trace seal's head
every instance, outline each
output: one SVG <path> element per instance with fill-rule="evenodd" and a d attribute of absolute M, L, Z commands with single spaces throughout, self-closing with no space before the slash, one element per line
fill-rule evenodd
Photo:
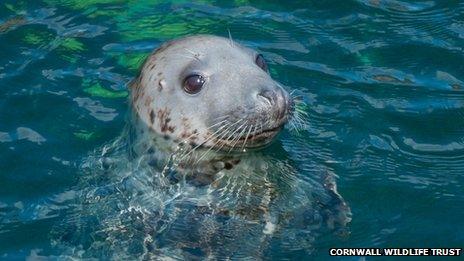
<path fill-rule="evenodd" d="M 172 139 L 225 150 L 259 147 L 269 143 L 287 121 L 291 112 L 292 103 L 289 95 L 269 74 L 267 66 L 263 56 L 228 39 L 214 36 L 201 35 L 174 40 L 163 45 L 147 58 L 138 77 L 133 85 L 132 96 L 132 103 L 138 117 L 155 132 Z"/>

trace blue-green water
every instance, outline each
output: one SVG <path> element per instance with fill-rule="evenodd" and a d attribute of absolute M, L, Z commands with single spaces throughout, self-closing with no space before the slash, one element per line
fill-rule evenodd
<path fill-rule="evenodd" d="M 140 64 L 149 52 L 166 40 L 186 35 L 203 33 L 228 36 L 228 29 L 238 42 L 258 50 L 266 57 L 273 77 L 292 90 L 296 90 L 303 95 L 309 117 L 307 128 L 298 134 L 285 129 L 279 139 L 283 157 L 294 162 L 303 176 L 320 167 L 336 174 L 338 189 L 353 213 L 348 235 L 340 236 L 327 231 L 319 233 L 308 252 L 314 257 L 325 258 L 330 247 L 463 247 L 464 240 L 464 4 L 459 1 L 400 1 L 390 0 L 328 1 L 199 1 L 193 4 L 189 1 L 63 0 L 1 1 L 0 6 L 0 258 L 15 259 L 40 256 L 58 258 L 64 249 L 58 246 L 58 228 L 73 220 L 78 208 L 76 201 L 85 175 L 81 166 L 91 152 L 121 135 L 128 109 L 126 85 L 136 74 Z M 271 244 L 264 252 L 268 258 L 281 253 Z M 301 257 L 302 251 L 286 252 L 288 258 Z"/>

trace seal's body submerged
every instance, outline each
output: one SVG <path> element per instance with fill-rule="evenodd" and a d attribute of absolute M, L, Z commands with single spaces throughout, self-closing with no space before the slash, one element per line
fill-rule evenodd
<path fill-rule="evenodd" d="M 87 226 L 73 220 L 70 230 L 77 231 L 78 236 L 66 236 L 82 246 L 82 233 L 94 241 L 85 247 L 89 256 L 103 257 L 109 251 L 113 251 L 114 257 L 121 258 L 121 254 L 134 252 L 145 257 L 198 258 L 262 258 L 270 247 L 282 254 L 298 251 L 311 252 L 313 240 L 323 227 L 331 229 L 343 228 L 349 220 L 349 209 L 337 192 L 333 177 L 328 171 L 315 169 L 312 177 L 302 176 L 281 145 L 275 144 L 268 151 L 256 150 L 269 144 L 293 114 L 294 103 L 286 91 L 270 77 L 263 56 L 228 39 L 203 35 L 180 39 L 165 44 L 148 57 L 139 75 L 131 85 L 132 116 L 126 132 L 113 144 L 103 147 L 100 154 L 85 163 L 90 174 L 86 181 L 87 186 L 80 221 L 89 223 L 90 216 L 99 221 L 94 231 L 88 231 Z"/>

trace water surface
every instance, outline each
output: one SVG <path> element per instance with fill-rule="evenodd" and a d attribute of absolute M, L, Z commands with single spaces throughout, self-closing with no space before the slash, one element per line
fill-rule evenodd
<path fill-rule="evenodd" d="M 72 219 L 78 206 L 74 205 L 83 176 L 82 165 L 89 153 L 120 136 L 124 127 L 128 105 L 126 85 L 136 74 L 140 64 L 150 51 L 165 41 L 176 37 L 202 33 L 228 36 L 228 30 L 238 42 L 258 50 L 266 57 L 273 77 L 292 90 L 297 90 L 304 98 L 309 118 L 306 129 L 297 134 L 286 129 L 279 139 L 284 152 L 280 156 L 296 163 L 301 175 L 309 176 L 314 169 L 325 168 L 336 174 L 339 192 L 351 208 L 350 235 L 341 237 L 329 232 L 322 233 L 312 244 L 310 254 L 319 258 L 327 257 L 329 247 L 462 247 L 464 240 L 463 186 L 464 176 L 464 4 L 459 1 L 397 1 L 393 0 L 325 1 L 197 1 L 111 1 L 44 0 L 40 1 L 1 1 L 0 11 L 0 257 L 8 259 L 43 256 L 57 258 L 61 254 L 56 245 L 56 228 Z M 279 254 L 270 246 L 265 255 Z"/>

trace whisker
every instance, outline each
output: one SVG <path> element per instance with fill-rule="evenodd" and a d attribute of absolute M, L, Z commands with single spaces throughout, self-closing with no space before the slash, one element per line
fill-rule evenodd
<path fill-rule="evenodd" d="M 299 135 L 299 131 L 307 129 L 308 124 L 310 116 L 309 116 L 308 112 L 304 110 L 306 104 L 303 96 L 297 93 L 297 89 L 296 91 L 295 89 L 290 92 L 290 96 L 293 102 L 293 111 L 291 117 L 289 121 L 290 127 L 290 129 L 295 130 Z"/>
<path fill-rule="evenodd" d="M 293 129 L 294 130 L 299 134 L 299 130 L 303 130 L 307 129 L 307 124 L 309 117 L 309 115 L 304 111 L 300 109 L 296 109 L 294 114 L 290 122 Z"/>
<path fill-rule="evenodd" d="M 240 126 L 227 137 L 226 140 L 231 140 L 229 139 L 233 137 L 232 136 L 238 132 L 243 126 L 247 124 L 247 122 L 245 122 Z M 220 150 L 225 146 L 226 142 L 225 142 L 216 150 L 218 151 Z"/>
<path fill-rule="evenodd" d="M 200 54 L 193 51 L 189 49 L 185 48 L 184 48 L 186 51 L 190 53 L 193 57 L 190 57 L 195 59 L 197 60 L 200 61 L 202 60 L 199 58 Z"/>
<path fill-rule="evenodd" d="M 183 144 L 189 143 L 188 142 L 188 140 L 195 135 L 197 135 L 197 133 L 192 133 L 192 134 L 181 141 L 178 143 Z M 227 121 L 227 119 L 223 120 L 212 125 L 206 128 L 208 130 L 223 123 Z"/>
<path fill-rule="evenodd" d="M 192 153 L 198 148 L 202 146 L 214 138 L 214 134 L 215 135 L 220 132 L 224 130 L 223 129 L 227 127 L 228 126 L 227 124 L 219 127 L 217 131 L 212 134 L 211 135 L 210 137 L 201 143 L 196 146 L 187 153 L 180 158 L 180 160 L 184 160 L 185 158 L 186 157 Z"/>
<path fill-rule="evenodd" d="M 309 114 L 307 112 L 300 108 L 296 108 L 295 111 L 297 111 L 300 115 L 309 116 Z"/>
<path fill-rule="evenodd" d="M 252 124 L 249 128 L 248 132 L 245 138 L 245 140 L 242 146 L 241 150 L 244 151 L 245 146 L 248 139 L 250 133 L 253 126 Z"/>
<path fill-rule="evenodd" d="M 207 143 L 208 142 L 218 137 L 219 137 L 218 141 L 210 148 L 212 148 L 219 142 L 222 137 L 226 135 L 230 129 L 234 127 L 234 126 L 239 123 L 244 119 L 240 119 L 240 120 L 230 124 L 221 126 L 217 131 L 210 135 L 210 137 L 200 144 L 198 145 L 187 153 L 184 157 L 181 158 L 181 160 L 183 160 L 188 156 L 190 155 L 200 147 Z"/>
<path fill-rule="evenodd" d="M 227 130 L 224 131 L 221 136 L 217 138 L 217 140 L 214 145 L 209 148 L 206 152 L 202 154 L 200 158 L 196 160 L 195 164 L 199 163 L 201 159 L 202 159 L 223 139 L 226 135 L 228 130 L 229 130 L 238 123 L 239 123 L 244 120 L 242 119 L 238 120 L 240 121 L 234 122 L 236 123 L 230 125 L 227 129 Z"/>
<path fill-rule="evenodd" d="M 183 54 L 178 54 L 180 53 L 176 54 L 176 55 L 181 57 L 184 58 L 192 59 L 193 57 L 193 59 L 196 57 L 192 56 L 190 56 Z"/>
<path fill-rule="evenodd" d="M 230 115 L 221 115 L 223 116 L 219 116 L 213 119 L 213 121 L 216 120 L 230 117 Z"/>
<path fill-rule="evenodd" d="M 297 135 L 300 135 L 300 133 L 299 129 L 296 125 L 296 123 L 292 121 L 291 124 L 292 129 L 296 131 Z"/>
<path fill-rule="evenodd" d="M 229 41 L 231 46 L 234 47 L 235 47 L 235 46 L 231 33 L 229 29 L 228 28 Z"/>
<path fill-rule="evenodd" d="M 246 126 L 242 127 L 243 129 L 237 137 L 232 141 L 233 143 L 231 147 L 228 152 L 229 153 L 233 150 L 242 136 L 245 132 L 248 126 L 244 125 Z"/>

